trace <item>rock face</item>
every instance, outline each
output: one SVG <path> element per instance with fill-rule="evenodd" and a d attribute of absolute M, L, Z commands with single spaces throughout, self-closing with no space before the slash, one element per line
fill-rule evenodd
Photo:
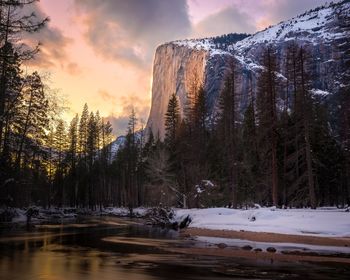
<path fill-rule="evenodd" d="M 153 69 L 152 102 L 150 114 L 146 128 L 151 128 L 154 134 L 164 138 L 164 117 L 171 94 L 175 93 L 179 100 L 182 116 L 188 102 L 187 95 L 196 84 L 202 83 L 207 93 L 209 109 L 212 115 L 216 112 L 218 98 L 222 89 L 227 72 L 231 63 L 235 64 L 236 80 L 235 86 L 240 98 L 239 103 L 242 110 L 246 107 L 249 92 L 256 93 L 257 78 L 262 69 L 261 58 L 264 48 L 268 45 L 272 45 L 276 49 L 278 63 L 281 67 L 285 63 L 287 48 L 292 41 L 307 48 L 313 57 L 312 66 L 315 77 L 313 86 L 315 93 L 332 96 L 349 85 L 350 37 L 350 0 L 320 7 L 266 29 L 237 42 L 231 43 L 218 43 L 217 38 L 178 41 L 167 43 L 158 47 L 156 51 Z M 283 80 L 283 73 L 279 73 L 278 77 Z"/>
<path fill-rule="evenodd" d="M 203 82 L 204 78 L 205 69 L 208 53 L 204 50 L 194 50 L 185 46 L 181 46 L 170 43 L 158 47 L 156 52 L 153 69 L 152 99 L 152 103 L 150 115 L 147 126 L 152 128 L 154 135 L 160 135 L 163 139 L 164 133 L 164 118 L 162 117 L 166 112 L 168 103 L 171 95 L 174 93 L 178 96 L 182 114 L 186 105 L 187 97 L 186 93 L 190 90 L 193 79 L 198 79 L 198 82 Z"/>

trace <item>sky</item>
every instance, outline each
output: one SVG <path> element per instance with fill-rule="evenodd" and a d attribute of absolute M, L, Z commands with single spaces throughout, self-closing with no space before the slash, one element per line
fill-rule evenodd
<path fill-rule="evenodd" d="M 163 43 L 179 39 L 207 37 L 235 32 L 242 33 L 253 33 L 283 20 L 288 19 L 326 2 L 322 0 L 58 0 L 40 0 L 34 8 L 39 17 L 50 17 L 50 23 L 38 33 L 31 35 L 30 41 L 40 41 L 41 51 L 34 60 L 27 63 L 27 69 L 35 69 L 44 74 L 50 87 L 64 97 L 65 103 L 69 108 L 62 116 L 68 123 L 75 114 L 80 112 L 86 102 L 90 110 L 97 111 L 111 122 L 116 136 L 125 133 L 129 114 L 134 107 L 140 124 L 147 122 L 151 101 L 152 63 L 156 47 Z"/>

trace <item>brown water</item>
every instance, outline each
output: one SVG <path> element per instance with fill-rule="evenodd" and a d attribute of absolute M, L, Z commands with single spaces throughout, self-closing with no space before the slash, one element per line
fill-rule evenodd
<path fill-rule="evenodd" d="M 187 247 L 198 246 L 197 242 L 180 238 L 178 232 L 143 226 L 125 219 L 109 218 L 91 218 L 70 224 L 49 224 L 26 228 L 0 229 L 0 280 L 32 280 L 36 279 L 59 280 L 77 279 L 86 280 L 94 279 L 105 280 L 113 279 L 132 280 L 169 279 L 276 279 L 350 279 L 350 269 L 347 265 L 337 264 L 283 263 L 268 263 L 260 261 L 251 261 L 234 258 L 223 258 L 185 255 L 169 253 L 166 248 Z"/>

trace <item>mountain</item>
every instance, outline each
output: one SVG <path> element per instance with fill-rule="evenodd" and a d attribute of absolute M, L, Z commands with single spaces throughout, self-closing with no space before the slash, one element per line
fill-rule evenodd
<path fill-rule="evenodd" d="M 202 83 L 207 93 L 209 110 L 213 115 L 216 111 L 217 103 L 230 62 L 234 61 L 236 72 L 236 89 L 241 92 L 240 103 L 242 110 L 246 107 L 249 91 L 256 93 L 259 74 L 263 68 L 260 61 L 264 48 L 268 45 L 274 46 L 277 53 L 277 62 L 281 67 L 286 59 L 287 48 L 292 41 L 307 47 L 313 57 L 312 68 L 315 76 L 313 80 L 314 92 L 330 98 L 338 93 L 340 89 L 349 85 L 350 71 L 349 67 L 350 55 L 350 0 L 333 3 L 308 11 L 291 19 L 265 29 L 250 36 L 243 34 L 231 34 L 219 37 L 202 39 L 176 41 L 163 44 L 156 49 L 153 70 L 152 99 L 151 109 L 147 127 L 152 129 L 154 134 L 164 137 L 164 117 L 170 96 L 174 93 L 178 96 L 182 115 L 187 103 L 187 94 L 196 83 Z M 278 78 L 285 79 L 283 73 L 279 73 Z"/>

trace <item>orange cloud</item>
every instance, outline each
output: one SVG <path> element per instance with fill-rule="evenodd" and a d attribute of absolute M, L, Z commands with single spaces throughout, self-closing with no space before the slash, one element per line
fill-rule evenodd
<path fill-rule="evenodd" d="M 98 92 L 98 96 L 104 100 L 105 101 L 111 103 L 116 103 L 116 97 L 110 94 L 108 91 L 104 90 L 99 90 Z"/>
<path fill-rule="evenodd" d="M 257 23 L 257 28 L 258 30 L 262 30 L 272 25 L 274 23 L 270 20 L 272 19 L 267 18 L 264 18 L 260 19 Z"/>
<path fill-rule="evenodd" d="M 82 71 L 78 64 L 73 62 L 68 63 L 65 67 L 65 70 L 71 75 L 73 76 L 77 76 L 81 74 L 82 72 Z"/>
<path fill-rule="evenodd" d="M 123 96 L 121 99 L 121 103 L 122 111 L 117 115 L 113 114 L 105 118 L 111 122 L 113 129 L 113 133 L 117 136 L 121 135 L 126 133 L 129 117 L 133 109 L 135 112 L 138 120 L 137 125 L 137 129 L 140 129 L 145 126 L 146 122 L 149 112 L 149 108 L 150 100 L 136 95 L 131 95 L 127 96 Z M 109 95 L 106 96 L 109 97 Z"/>

